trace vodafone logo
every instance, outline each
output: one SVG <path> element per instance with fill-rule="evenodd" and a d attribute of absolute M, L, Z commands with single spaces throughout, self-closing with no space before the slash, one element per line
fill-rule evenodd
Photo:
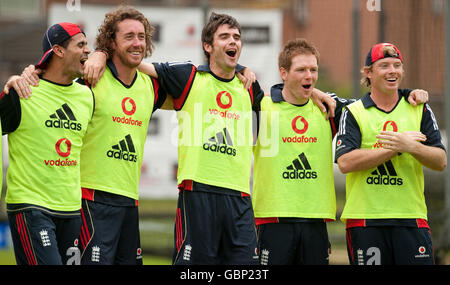
<path fill-rule="evenodd" d="M 304 117 L 300 116 L 296 116 L 292 121 L 291 125 L 294 132 L 302 136 L 299 136 L 295 135 L 291 137 L 282 137 L 282 142 L 285 143 L 317 143 L 319 138 L 315 137 L 310 137 L 303 135 L 308 129 L 308 123 L 306 119 Z"/>
<path fill-rule="evenodd" d="M 420 246 L 418 249 L 418 253 L 420 254 L 416 254 L 414 257 L 417 259 L 418 258 L 429 258 L 431 257 L 430 254 L 428 254 L 425 246 Z"/>
<path fill-rule="evenodd" d="M 292 129 L 298 134 L 303 134 L 307 131 L 308 127 L 308 123 L 305 118 L 301 116 L 296 116 L 292 121 Z M 303 123 L 303 127 L 304 128 L 300 129 L 297 127 L 297 121 L 299 120 Z"/>
<path fill-rule="evenodd" d="M 66 157 L 70 155 L 71 149 L 71 143 L 68 139 L 64 138 L 62 138 L 58 140 L 55 146 L 56 152 L 62 157 Z M 65 152 L 61 150 L 61 144 L 64 142 L 66 146 L 66 150 Z"/>
<path fill-rule="evenodd" d="M 426 252 L 426 248 L 424 246 L 420 246 L 418 251 L 419 251 L 420 254 L 424 254 Z"/>
<path fill-rule="evenodd" d="M 393 121 L 386 121 L 383 126 L 383 131 L 389 131 L 398 132 L 398 129 L 397 124 Z M 377 141 L 373 146 L 374 149 L 382 148 L 383 147 L 381 143 Z"/>
<path fill-rule="evenodd" d="M 127 97 L 122 100 L 121 106 L 123 111 L 126 116 L 112 116 L 112 119 L 114 123 L 124 124 L 125 125 L 136 126 L 141 127 L 142 125 L 142 121 L 136 118 L 137 116 L 135 118 L 131 117 L 126 117 L 128 116 L 132 116 L 136 111 L 136 105 L 135 101 L 131 98 Z"/>
<path fill-rule="evenodd" d="M 131 98 L 129 97 L 127 97 L 122 100 L 122 109 L 125 114 L 130 116 L 134 114 L 136 110 L 136 105 L 135 101 Z M 131 104 L 131 109 L 130 107 Z M 127 103 L 128 101 L 128 105 Z"/>
<path fill-rule="evenodd" d="M 303 136 L 299 136 L 295 135 L 291 137 L 282 137 L 283 144 L 284 143 L 317 143 L 318 139 L 317 137 L 308 137 L 304 135 L 303 135 L 308 129 L 308 123 L 307 121 L 304 117 L 300 116 L 296 116 L 292 121 L 291 125 L 294 132 Z"/>
<path fill-rule="evenodd" d="M 216 97 L 216 101 L 218 106 L 223 109 L 227 109 L 231 107 L 232 105 L 232 98 L 230 93 L 226 91 L 222 91 L 218 93 Z M 224 97 L 226 98 L 223 98 Z"/>
<path fill-rule="evenodd" d="M 383 126 L 383 131 L 388 131 L 388 126 L 391 126 L 393 132 L 397 132 L 398 130 L 397 124 L 393 121 L 387 121 Z"/>
<path fill-rule="evenodd" d="M 64 157 L 61 159 L 62 158 L 54 159 L 44 159 L 44 163 L 46 166 L 57 167 L 64 167 L 77 166 L 77 160 L 72 160 L 68 158 L 67 158 L 70 154 L 72 145 L 69 139 L 65 138 L 60 138 L 55 145 L 55 149 L 59 156 Z"/>

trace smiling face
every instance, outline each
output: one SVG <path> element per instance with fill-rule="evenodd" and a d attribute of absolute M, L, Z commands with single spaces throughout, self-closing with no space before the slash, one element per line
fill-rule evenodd
<path fill-rule="evenodd" d="M 119 62 L 124 65 L 130 68 L 136 68 L 141 62 L 145 55 L 146 49 L 146 37 L 144 25 L 140 21 L 132 19 L 125 19 L 117 24 L 117 30 L 114 38 L 111 44 L 113 51 L 114 49 L 113 59 L 115 62 Z"/>
<path fill-rule="evenodd" d="M 69 75 L 69 77 L 74 78 L 83 77 L 84 63 L 88 58 L 90 51 L 88 47 L 85 35 L 80 33 L 73 36 L 70 40 L 63 54 L 62 60 L 63 64 L 63 69 L 65 74 Z"/>
<path fill-rule="evenodd" d="M 400 59 L 396 58 L 388 57 L 383 59 L 379 60 L 373 64 L 372 68 L 365 68 L 364 72 L 365 72 L 367 78 L 370 79 L 372 89 L 380 92 L 384 94 L 391 94 L 397 91 L 401 82 L 403 78 L 403 65 Z"/>
<path fill-rule="evenodd" d="M 236 28 L 234 28 L 227 24 L 219 26 L 214 35 L 212 44 L 203 43 L 205 51 L 209 54 L 209 58 L 211 70 L 217 75 L 227 77 L 222 74 L 226 73 L 232 73 L 234 77 L 234 71 L 239 59 L 241 52 L 242 45 L 240 31 Z"/>
<path fill-rule="evenodd" d="M 304 104 L 307 102 L 311 95 L 318 78 L 318 65 L 316 56 L 312 54 L 300 54 L 292 57 L 290 69 L 286 70 L 284 67 L 280 67 L 280 75 L 284 82 L 283 96 L 286 101 L 293 104 Z"/>

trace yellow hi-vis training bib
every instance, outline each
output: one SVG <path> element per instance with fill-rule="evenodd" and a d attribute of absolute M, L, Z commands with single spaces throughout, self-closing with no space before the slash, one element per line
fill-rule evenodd
<path fill-rule="evenodd" d="M 348 173 L 346 180 L 346 203 L 341 218 L 344 222 L 348 219 L 376 219 L 399 218 L 416 218 L 427 219 L 427 210 L 424 195 L 424 179 L 422 165 L 411 154 L 403 153 L 378 166 L 367 170 Z M 361 135 L 361 149 L 374 149 L 382 147 L 377 142 L 376 135 L 385 130 L 398 132 L 411 131 L 419 131 L 423 112 L 423 104 L 415 107 L 402 98 L 394 110 L 388 113 L 381 111 L 375 107 L 365 109 L 361 100 L 351 104 L 348 108 L 360 127 Z"/>
<path fill-rule="evenodd" d="M 85 138 L 81 156 L 82 163 L 81 168 L 81 187 L 104 191 L 138 200 L 138 189 L 145 142 L 150 118 L 153 110 L 155 94 L 151 78 L 147 75 L 137 71 L 137 77 L 132 86 L 126 87 L 114 77 L 110 69 L 106 68 L 105 72 L 93 90 L 95 97 L 95 108 L 94 116 L 90 124 Z"/>
<path fill-rule="evenodd" d="M 254 151 L 254 168 L 253 201 L 255 217 L 259 218 L 268 217 L 290 217 L 335 219 L 336 205 L 333 172 L 332 137 L 330 123 L 318 107 L 310 100 L 303 106 L 295 106 L 286 102 L 274 103 L 271 98 L 267 96 L 262 100 L 261 105 L 260 127 L 258 141 Z M 278 153 L 273 153 L 270 149 L 278 149 Z M 274 143 L 279 145 L 274 147 Z"/>
<path fill-rule="evenodd" d="M 177 112 L 177 116 L 179 124 L 178 151 L 179 160 L 178 173 L 178 181 L 179 185 L 183 180 L 191 180 L 206 184 L 239 191 L 249 194 L 249 190 L 251 168 L 253 135 L 252 130 L 252 116 L 251 99 L 248 91 L 244 89 L 243 85 L 236 76 L 229 82 L 223 82 L 213 77 L 210 73 L 197 71 L 196 75 L 189 94 L 181 110 Z"/>

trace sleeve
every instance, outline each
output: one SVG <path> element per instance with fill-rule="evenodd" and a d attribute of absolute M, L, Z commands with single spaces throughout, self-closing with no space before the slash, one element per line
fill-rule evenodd
<path fill-rule="evenodd" d="M 398 91 L 400 96 L 405 98 L 405 100 L 408 100 L 410 93 L 414 90 L 412 89 L 399 89 Z"/>
<path fill-rule="evenodd" d="M 430 146 L 437 147 L 441 148 L 445 150 L 445 147 L 442 142 L 442 138 L 439 129 L 437 121 L 433 112 L 428 104 L 424 104 L 423 114 L 421 124 L 421 132 L 425 135 L 427 139 L 424 143 L 425 145 Z"/>
<path fill-rule="evenodd" d="M 91 88 L 90 83 L 89 85 L 88 81 L 82 78 L 78 78 L 74 81 L 79 84 L 89 86 L 87 87 Z"/>
<path fill-rule="evenodd" d="M 240 72 L 244 70 L 244 69 L 248 67 L 238 64 L 237 64 L 235 68 L 235 70 L 236 72 Z"/>
<path fill-rule="evenodd" d="M 155 95 L 155 99 L 153 111 L 154 112 L 158 109 L 160 109 L 164 103 L 167 98 L 167 93 L 164 88 L 160 83 L 158 79 L 151 77 L 152 82 L 154 90 Z"/>
<path fill-rule="evenodd" d="M 249 91 L 251 96 L 252 102 L 252 110 L 256 112 L 259 112 L 261 108 L 260 105 L 261 101 L 264 97 L 264 92 L 261 88 L 258 81 L 255 81 L 252 85 L 250 90 Z"/>
<path fill-rule="evenodd" d="M 341 116 L 345 107 L 346 106 L 356 101 L 356 99 L 350 99 L 342 98 L 338 97 L 335 93 L 327 92 L 336 102 L 336 105 L 335 114 L 334 118 L 330 119 L 330 123 L 332 128 L 332 132 L 333 138 L 337 133 L 338 128 L 339 130 Z"/>
<path fill-rule="evenodd" d="M 167 92 L 169 94 L 173 97 L 174 101 L 174 106 L 176 110 L 181 109 L 186 99 L 193 82 L 196 72 L 196 67 L 190 62 L 167 62 L 165 63 L 154 63 L 155 68 L 158 75 L 159 82 Z"/>
<path fill-rule="evenodd" d="M 18 95 L 14 89 L 11 89 L 9 94 L 1 93 L 0 96 L 0 114 L 2 130 L 2 135 L 10 133 L 16 130 L 19 126 L 21 119 L 21 110 L 20 99 Z"/>
<path fill-rule="evenodd" d="M 352 114 L 348 109 L 349 108 L 344 108 L 341 115 L 339 123 L 339 127 L 336 139 L 335 156 L 335 162 L 337 162 L 337 159 L 344 154 L 349 152 L 355 149 L 359 149 L 361 146 L 361 134 L 359 126 Z"/>

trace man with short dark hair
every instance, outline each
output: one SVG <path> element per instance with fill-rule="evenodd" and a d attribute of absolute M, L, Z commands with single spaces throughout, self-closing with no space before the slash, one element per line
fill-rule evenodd
<path fill-rule="evenodd" d="M 3 134 L 8 134 L 9 156 L 9 166 L 7 178 L 7 192 L 6 199 L 8 216 L 17 264 L 22 265 L 35 265 L 80 264 L 80 252 L 78 248 L 78 237 L 81 224 L 80 155 L 84 137 L 94 109 L 93 94 L 87 87 L 74 83 L 74 79 L 83 75 L 83 66 L 90 52 L 88 48 L 85 35 L 78 25 L 70 23 L 58 23 L 48 29 L 43 38 L 43 55 L 37 66 L 46 70 L 38 87 L 30 87 L 34 93 L 33 99 L 19 100 L 16 90 L 12 88 L 8 90 L 9 95 L 3 92 L 0 101 L 0 112 Z"/>
<path fill-rule="evenodd" d="M 156 72 L 167 90 L 174 98 L 174 105 L 179 121 L 179 139 L 178 148 L 179 164 L 178 171 L 179 195 L 175 229 L 175 247 L 173 259 L 174 264 L 257 264 L 257 240 L 249 187 L 252 156 L 252 111 L 264 94 L 256 81 L 248 92 L 235 74 L 242 47 L 240 25 L 234 18 L 228 15 L 213 13 L 202 32 L 202 44 L 209 64 L 196 67 L 190 63 L 182 64 L 155 64 Z"/>

